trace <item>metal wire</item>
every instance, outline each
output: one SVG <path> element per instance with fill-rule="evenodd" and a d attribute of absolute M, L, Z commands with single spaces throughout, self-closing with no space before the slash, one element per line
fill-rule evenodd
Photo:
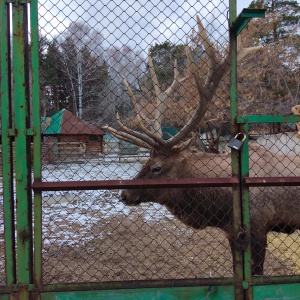
<path fill-rule="evenodd" d="M 217 49 L 214 59 L 219 67 L 228 54 L 228 1 L 184 1 L 180 3 L 172 1 L 94 1 L 39 1 L 40 80 L 42 133 L 42 180 L 45 183 L 77 181 L 84 182 L 134 179 L 139 174 L 144 164 L 151 175 L 145 178 L 155 178 L 153 174 L 161 172 L 161 165 L 149 166 L 150 150 L 127 139 L 122 140 L 107 130 L 107 126 L 121 132 L 122 126 L 117 120 L 117 114 L 124 125 L 140 132 L 138 112 L 146 128 L 151 132 L 151 120 L 156 119 L 155 111 L 157 99 L 166 93 L 158 94 L 150 68 L 148 50 L 151 55 L 160 91 L 168 91 L 178 70 L 180 78 L 186 77 L 166 99 L 162 132 L 164 140 L 176 135 L 192 117 L 197 105 L 199 85 L 204 86 L 210 75 L 209 47 Z M 228 239 L 224 233 L 232 220 L 231 189 L 223 186 L 216 188 L 208 186 L 199 188 L 159 188 L 151 190 L 140 205 L 129 206 L 118 188 L 90 190 L 82 189 L 47 190 L 42 193 L 42 275 L 44 284 L 60 283 L 209 278 L 225 278 L 233 276 L 233 262 Z M 299 51 L 286 40 L 269 41 L 267 34 L 261 40 L 249 25 L 249 31 L 240 37 L 246 47 L 263 44 L 263 55 L 250 54 L 239 66 L 239 115 L 267 115 L 287 113 L 298 98 L 299 84 L 292 84 L 294 69 L 288 67 L 294 64 Z M 268 236 L 267 253 L 264 268 L 264 275 L 299 275 L 299 240 L 296 221 L 295 198 L 299 187 L 251 187 L 250 192 L 251 227 L 256 228 L 257 221 L 274 212 L 278 217 L 260 227 L 262 232 L 274 229 Z M 197 130 L 197 141 L 191 153 L 203 153 L 201 166 L 189 156 L 185 162 L 181 157 L 167 158 L 169 171 L 167 179 L 176 181 L 176 177 L 186 177 L 184 167 L 189 163 L 190 169 L 207 179 L 224 180 L 231 175 L 230 150 L 227 145 L 231 138 L 230 129 L 229 77 L 227 72 L 218 83 L 218 88 L 213 90 L 214 96 Z M 293 123 L 279 124 L 251 124 L 249 133 L 250 161 L 250 177 L 298 177 L 297 156 L 300 150 Z M 206 48 L 197 25 L 197 15 L 201 19 L 211 44 Z M 291 210 L 278 212 L 275 203 L 277 198 L 292 204 Z M 172 206 L 170 201 L 159 201 L 161 193 L 167 193 L 179 203 Z M 283 224 L 280 220 L 280 213 L 289 213 L 294 224 Z M 0 268 L 5 256 L 0 246 Z M 185 52 L 186 42 L 192 54 L 189 58 Z M 273 59 L 287 57 L 289 64 Z M 0 222 L 0 240 L 5 230 Z M 242 241 L 231 241 L 243 249 Z M 0 273 L 0 284 L 4 283 L 4 274 Z M 125 77 L 131 90 L 122 82 Z M 147 193 L 146 189 L 139 189 L 139 193 Z M 192 75 L 196 68 L 201 74 Z M 292 50 L 285 56 L 287 47 Z M 257 234 L 254 229 L 248 236 Z M 180 160 L 182 167 L 176 170 Z M 258 29 L 261 24 L 255 20 Z M 288 93 L 283 87 L 289 86 Z M 272 200 L 263 202 L 266 197 Z M 255 254 L 262 256 L 262 251 Z"/>
<path fill-rule="evenodd" d="M 98 180 L 132 179 L 139 171 L 143 162 L 147 161 L 150 154 L 148 150 L 118 139 L 109 132 L 101 132 L 105 124 L 118 129 L 115 112 L 119 113 L 122 122 L 136 130 L 135 110 L 121 79 L 126 78 L 144 118 L 154 118 L 155 97 L 149 71 L 147 54 L 150 49 L 159 83 L 163 91 L 173 82 L 174 59 L 178 61 L 178 70 L 182 77 L 188 75 L 184 46 L 187 37 L 195 59 L 204 76 L 208 69 L 203 46 L 197 35 L 196 14 L 200 16 L 212 42 L 219 50 L 220 55 L 224 57 L 227 43 L 228 9 L 225 2 L 192 5 L 186 1 L 181 7 L 174 3 L 148 1 L 144 6 L 139 2 L 118 4 L 112 1 L 108 4 L 98 1 L 79 4 L 75 2 L 60 4 L 52 2 L 40 3 L 41 12 L 40 16 L 41 38 L 45 43 L 41 88 L 44 92 L 42 114 L 45 119 L 45 127 L 43 149 L 43 181 Z M 131 208 L 119 202 L 120 192 L 116 190 L 86 191 L 71 191 L 43 192 L 44 233 L 43 276 L 45 283 L 90 281 L 134 280 L 221 277 L 232 276 L 232 262 L 228 242 L 219 229 L 196 231 L 181 223 L 160 204 L 147 203 Z M 224 76 L 201 125 L 199 145 L 201 151 L 229 153 L 229 110 L 228 77 Z M 266 152 L 262 154 L 263 159 L 275 169 L 276 176 L 281 176 L 282 169 L 288 169 L 286 176 L 296 176 L 294 163 L 287 158 L 276 158 L 279 152 L 292 153 L 298 145 L 298 140 L 293 139 L 294 134 L 288 124 L 281 124 L 280 134 L 263 125 L 252 128 L 256 139 L 250 143 L 257 143 L 267 151 L 274 153 L 274 158 L 267 158 Z M 165 135 L 174 135 L 189 119 L 195 107 L 195 87 L 192 80 L 187 79 L 168 101 L 163 130 Z M 247 91 L 251 73 L 266 63 L 254 56 L 249 56 L 240 73 L 240 114 L 258 113 L 271 114 L 268 110 L 262 111 L 257 105 L 249 106 Z M 266 273 L 274 275 L 298 274 L 282 255 L 278 261 L 276 251 L 267 250 Z M 223 177 L 229 167 L 209 169 L 209 154 L 207 160 L 207 177 Z M 270 177 L 274 172 L 261 170 L 260 162 L 249 156 L 253 171 Z M 53 71 L 58 78 L 57 83 L 51 81 L 53 77 L 47 78 L 49 65 L 48 58 Z M 272 232 L 270 245 L 276 244 L 275 238 Z M 204 210 L 210 211 L 215 209 L 211 203 Z M 282 143 L 282 135 L 288 135 L 289 139 Z M 275 193 L 280 188 L 267 188 Z M 279 243 L 279 249 L 284 248 L 284 242 Z M 257 193 L 252 187 L 253 200 Z M 271 131 L 270 137 L 262 134 Z M 275 267 L 279 260 L 281 267 Z M 204 224 L 212 221 L 204 219 Z M 251 212 L 255 209 L 251 203 Z M 185 211 L 189 210 L 187 202 Z"/>

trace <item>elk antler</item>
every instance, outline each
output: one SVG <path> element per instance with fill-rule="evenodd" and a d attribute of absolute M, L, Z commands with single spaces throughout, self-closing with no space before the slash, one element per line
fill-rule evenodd
<path fill-rule="evenodd" d="M 185 77 L 181 78 L 178 69 L 177 60 L 174 61 L 174 79 L 171 85 L 163 92 L 160 86 L 154 69 L 154 66 L 150 51 L 148 53 L 148 61 L 151 79 L 154 86 L 155 98 L 156 100 L 154 114 L 153 112 L 154 118 L 152 119 L 147 118 L 142 112 L 130 87 L 125 78 L 123 81 L 135 110 L 139 127 L 143 133 L 131 129 L 122 123 L 117 113 L 117 121 L 123 132 L 118 131 L 112 127 L 104 126 L 104 129 L 109 130 L 112 134 L 121 139 L 149 149 L 153 148 L 157 150 L 161 149 L 166 144 L 162 137 L 162 124 L 164 120 L 165 114 L 167 108 L 166 101 L 167 98 L 172 96 L 179 84 L 185 80 Z M 145 127 L 144 121 L 147 125 Z"/>
<path fill-rule="evenodd" d="M 106 128 L 114 135 L 119 138 L 149 149 L 153 148 L 158 151 L 168 152 L 174 146 L 182 148 L 182 146 L 190 144 L 186 142 L 182 145 L 178 146 L 184 139 L 200 125 L 215 94 L 220 82 L 229 68 L 229 54 L 228 52 L 223 60 L 221 54 L 209 38 L 203 25 L 199 17 L 197 15 L 198 34 L 195 40 L 202 43 L 206 54 L 207 64 L 209 71 L 204 80 L 202 80 L 197 67 L 192 57 L 192 52 L 189 46 L 186 44 L 186 53 L 188 64 L 188 74 L 193 77 L 199 97 L 198 104 L 192 116 L 183 128 L 174 136 L 165 141 L 162 136 L 162 126 L 164 119 L 167 106 L 166 99 L 173 95 L 174 91 L 185 78 L 180 78 L 176 59 L 174 62 L 174 79 L 172 84 L 164 91 L 162 91 L 155 73 L 154 67 L 150 52 L 148 52 L 148 60 L 150 75 L 154 86 L 155 104 L 154 119 L 147 118 L 142 112 L 137 102 L 133 93 L 126 80 L 124 78 L 124 84 L 127 89 L 136 113 L 139 127 L 142 132 L 136 131 L 131 129 L 122 123 L 117 113 L 117 121 L 122 131 L 118 131 L 113 128 L 106 126 Z M 242 59 L 248 54 L 261 49 L 261 46 L 246 48 L 242 48 L 240 40 L 238 40 L 238 60 Z"/>

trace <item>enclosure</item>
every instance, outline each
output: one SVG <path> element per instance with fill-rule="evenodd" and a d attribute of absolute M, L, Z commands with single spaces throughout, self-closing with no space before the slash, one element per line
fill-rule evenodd
<path fill-rule="evenodd" d="M 300 111 L 299 41 L 300 5 L 298 1 L 195 1 L 100 1 L 0 1 L 1 25 L 0 83 L 1 90 L 0 273 L 0 299 L 133 299 L 299 299 L 300 285 L 300 216 L 299 195 Z M 234 139 L 242 144 L 240 148 L 229 147 Z"/>

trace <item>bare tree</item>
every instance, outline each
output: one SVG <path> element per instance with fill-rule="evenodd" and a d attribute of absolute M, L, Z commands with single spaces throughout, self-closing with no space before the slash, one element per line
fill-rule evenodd
<path fill-rule="evenodd" d="M 288 15 L 287 11 L 278 10 L 273 7 L 276 1 L 259 1 L 258 5 L 267 2 L 270 4 L 271 11 L 268 12 L 265 18 L 254 19 L 248 26 L 248 28 L 241 33 L 241 37 L 243 44 L 248 45 L 263 45 L 260 56 L 254 55 L 249 55 L 243 63 L 239 65 L 238 91 L 239 93 L 239 114 L 284 114 L 290 112 L 291 107 L 299 103 L 299 84 L 296 80 L 295 73 L 300 67 L 299 57 L 300 53 L 299 44 L 300 41 L 298 25 L 292 22 L 287 26 L 283 26 L 285 23 L 283 19 L 288 19 Z M 283 3 L 285 1 L 277 1 L 276 5 L 288 5 Z M 278 30 L 281 28 L 285 30 Z"/>
<path fill-rule="evenodd" d="M 74 109 L 80 118 L 83 114 L 84 98 L 90 96 L 85 88 L 88 86 L 91 81 L 98 81 L 98 86 L 102 76 L 105 77 L 105 63 L 103 57 L 103 49 L 102 47 L 103 37 L 100 32 L 86 24 L 79 22 L 75 22 L 70 24 L 66 31 L 59 37 L 60 46 L 64 61 L 64 66 L 62 66 L 68 78 L 72 92 L 74 104 Z M 103 68 L 103 74 L 99 74 L 99 69 Z"/>
<path fill-rule="evenodd" d="M 145 70 L 145 64 L 143 55 L 141 51 L 134 50 L 129 46 L 124 45 L 120 47 L 112 46 L 105 51 L 105 60 L 107 61 L 109 68 L 110 80 L 110 84 L 112 88 L 111 99 L 115 99 L 111 102 L 113 102 L 118 112 L 123 116 L 127 117 L 130 110 L 131 106 L 130 100 L 126 91 L 122 83 L 124 78 L 126 78 L 128 82 L 133 88 L 135 90 L 139 90 L 139 83 L 138 79 L 142 76 L 141 75 Z"/>

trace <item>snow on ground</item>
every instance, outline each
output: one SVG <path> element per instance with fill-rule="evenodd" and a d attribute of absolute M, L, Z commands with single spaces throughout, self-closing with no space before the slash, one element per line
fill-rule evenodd
<path fill-rule="evenodd" d="M 145 220 L 159 219 L 166 216 L 169 213 L 159 205 L 144 205 L 144 209 L 133 208 L 126 206 L 119 200 L 120 194 L 119 190 L 97 190 L 93 191 L 43 192 L 43 220 L 44 228 L 43 232 L 45 239 L 45 243 L 55 240 L 65 243 L 76 243 L 82 239 L 87 240 L 93 238 L 92 231 L 93 226 L 99 222 L 110 218 L 114 215 L 122 215 L 130 218 L 137 213 L 142 214 Z M 60 181 L 73 180 L 98 180 L 121 179 L 129 179 L 133 178 L 141 167 L 139 162 L 124 163 L 112 160 L 110 161 L 92 161 L 85 164 L 45 165 L 42 173 L 43 181 L 57 181 L 58 177 Z M 69 224 L 69 228 L 76 227 L 85 228 L 74 235 L 73 229 L 69 234 L 66 230 L 64 224 Z M 53 235 L 53 227 L 57 227 Z"/>
<path fill-rule="evenodd" d="M 44 244 L 55 243 L 62 243 L 73 244 L 82 243 L 94 238 L 93 233 L 93 228 L 99 222 L 108 222 L 112 216 L 120 215 L 130 219 L 139 215 L 146 221 L 157 220 L 164 218 L 173 218 L 165 208 L 157 204 L 144 204 L 138 207 L 128 207 L 119 201 L 120 194 L 120 190 L 97 190 L 87 191 L 82 190 L 78 191 L 68 191 L 42 192 L 43 200 L 42 206 L 43 214 L 42 218 L 43 226 L 43 236 Z M 73 181 L 96 180 L 125 179 L 130 179 L 134 177 L 141 167 L 141 163 L 137 161 L 127 163 L 119 162 L 118 159 L 108 159 L 110 160 L 92 160 L 85 163 L 51 164 L 43 165 L 42 172 L 42 180 L 47 182 L 56 181 Z M 0 208 L 0 242 L 4 242 L 1 237 L 4 232 L 3 215 L 3 210 Z M 4 193 L 1 185 L 0 187 L 0 194 Z"/>

